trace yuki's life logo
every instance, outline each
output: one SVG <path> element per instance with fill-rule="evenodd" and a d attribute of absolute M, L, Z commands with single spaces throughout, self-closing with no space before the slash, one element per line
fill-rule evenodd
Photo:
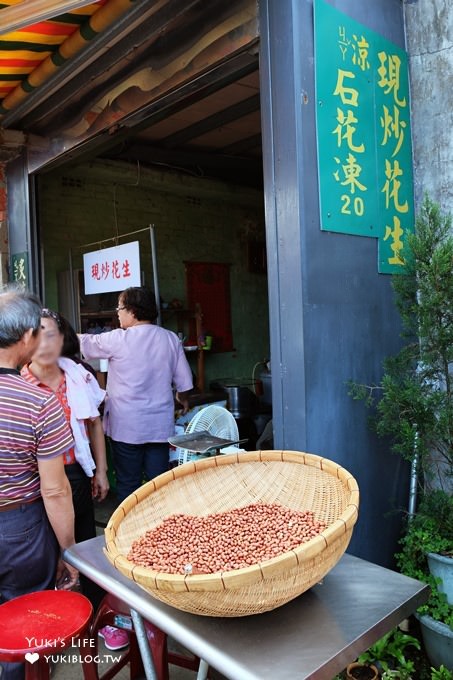
<path fill-rule="evenodd" d="M 90 639 L 72 638 L 69 640 L 59 637 L 55 639 L 38 639 L 34 637 L 25 637 L 26 641 L 30 649 L 40 648 L 48 652 L 41 655 L 41 658 L 48 663 L 92 663 L 98 664 L 103 663 L 111 664 L 120 662 L 121 655 L 103 654 L 97 653 L 96 640 L 89 638 Z M 28 663 L 33 664 L 39 660 L 40 655 L 35 651 L 30 651 L 25 654 L 25 659 Z M 63 648 L 67 651 L 62 653 Z"/>

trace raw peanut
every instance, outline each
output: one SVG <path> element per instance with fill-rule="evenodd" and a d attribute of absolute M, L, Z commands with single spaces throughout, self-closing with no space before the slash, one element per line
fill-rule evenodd
<path fill-rule="evenodd" d="M 315 519 L 312 511 L 295 511 L 275 503 L 256 503 L 229 511 L 205 516 L 192 516 L 179 513 L 168 517 L 159 525 L 136 540 L 131 547 L 128 558 L 136 564 L 166 573 L 187 573 L 186 566 L 191 565 L 191 574 L 213 573 L 243 568 L 274 557 L 311 539 L 326 528 L 326 523 Z"/>

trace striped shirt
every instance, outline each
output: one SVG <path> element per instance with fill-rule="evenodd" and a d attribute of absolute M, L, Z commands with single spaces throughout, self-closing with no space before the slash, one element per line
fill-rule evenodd
<path fill-rule="evenodd" d="M 73 446 L 73 438 L 62 409 L 55 395 L 50 395 L 39 388 L 26 382 L 16 370 L 0 368 L 0 506 L 4 508 L 13 503 L 32 501 L 40 496 L 40 481 L 38 469 L 38 459 L 50 459 L 63 454 Z"/>

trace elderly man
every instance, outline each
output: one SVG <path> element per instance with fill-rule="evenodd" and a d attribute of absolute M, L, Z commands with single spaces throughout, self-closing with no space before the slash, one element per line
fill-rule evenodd
<path fill-rule="evenodd" d="M 56 397 L 26 382 L 20 375 L 18 367 L 29 361 L 38 344 L 41 322 L 41 306 L 37 298 L 25 290 L 10 289 L 0 293 L 0 566 L 0 603 L 29 592 L 59 587 L 70 588 L 77 582 L 78 573 L 74 568 L 59 559 L 59 552 L 74 543 L 74 516 L 70 486 L 64 470 L 63 455 L 73 444 L 72 435 Z M 3 680 L 21 680 L 24 676 L 24 664 L 1 664 Z"/>

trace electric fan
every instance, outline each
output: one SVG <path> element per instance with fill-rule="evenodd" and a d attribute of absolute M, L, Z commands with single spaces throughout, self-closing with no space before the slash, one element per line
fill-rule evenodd
<path fill-rule="evenodd" d="M 198 412 L 189 423 L 186 430 L 186 434 L 190 434 L 196 432 L 208 432 L 213 436 L 236 441 L 240 439 L 237 425 L 233 416 L 226 408 L 216 405 L 210 405 Z M 201 457 L 209 457 L 209 454 L 197 454 L 182 448 L 178 448 L 178 464 L 182 464 L 190 460 L 197 459 Z M 231 453 L 243 450 L 235 446 L 228 446 L 221 449 L 221 453 Z"/>

